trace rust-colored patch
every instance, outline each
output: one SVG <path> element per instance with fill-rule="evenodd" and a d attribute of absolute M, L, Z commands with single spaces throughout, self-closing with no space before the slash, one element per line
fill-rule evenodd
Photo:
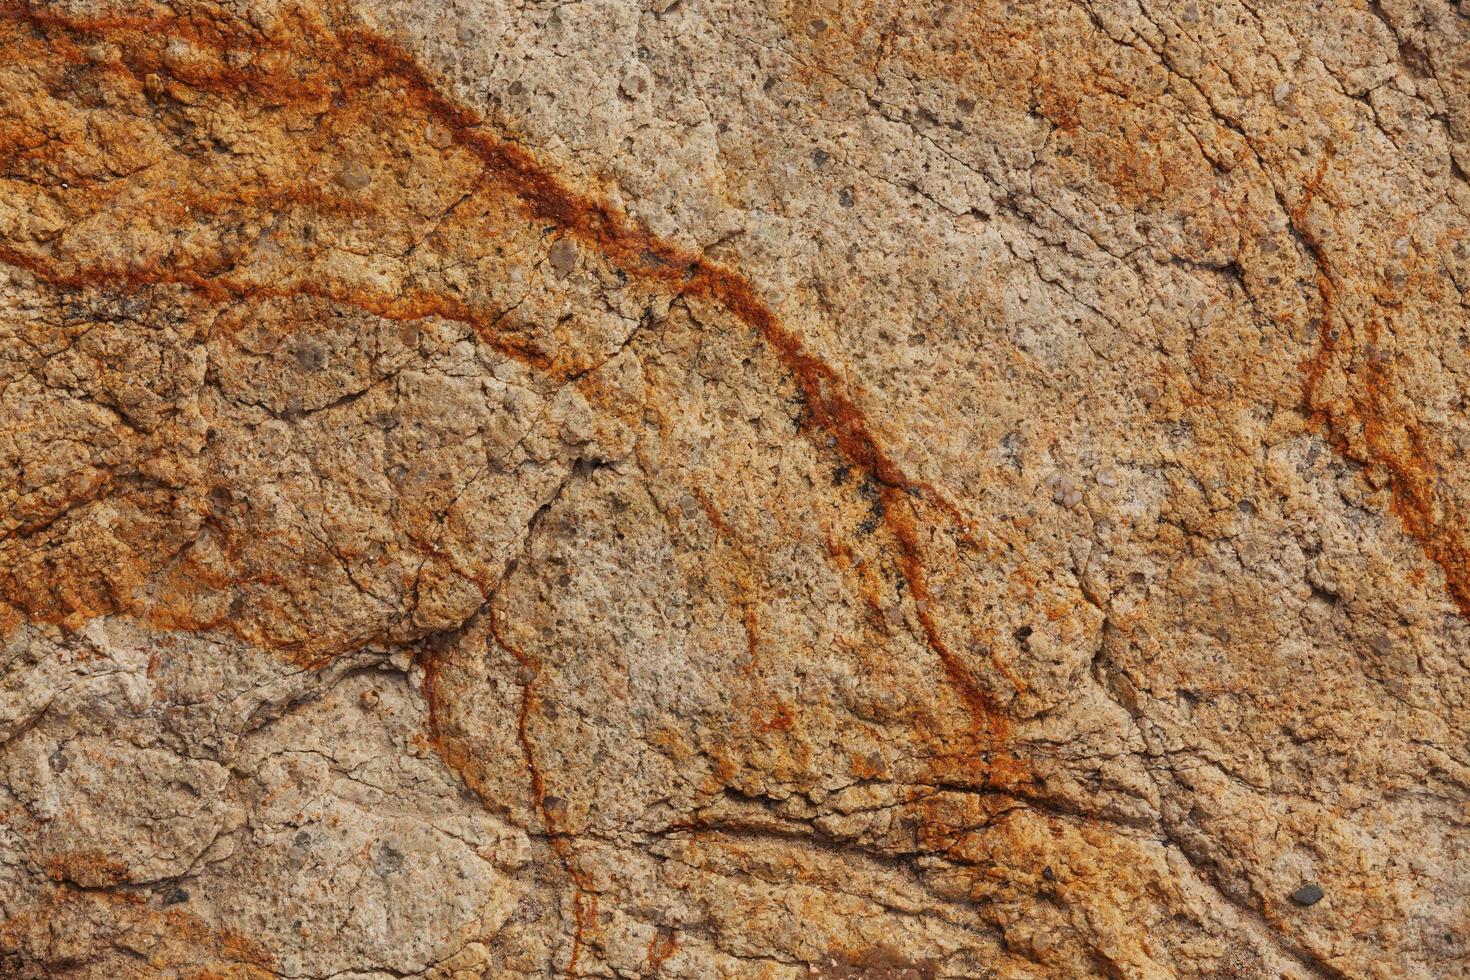
<path fill-rule="evenodd" d="M 650 977 L 658 977 L 663 965 L 677 950 L 678 943 L 676 930 L 659 925 L 650 939 L 645 960 L 644 975 Z"/>
<path fill-rule="evenodd" d="M 779 702 L 771 707 L 767 716 L 763 716 L 759 708 L 751 709 L 751 722 L 753 730 L 758 733 L 763 733 L 776 731 L 785 732 L 791 731 L 795 725 L 795 715 L 791 707 Z"/>
<path fill-rule="evenodd" d="M 85 887 L 110 887 L 128 881 L 130 874 L 127 865 L 99 851 L 75 851 L 56 855 L 47 863 L 47 875 L 55 881 L 68 883 Z"/>
<path fill-rule="evenodd" d="M 0 638 L 8 637 L 16 631 L 26 622 L 26 618 L 20 610 L 0 599 Z"/>
<path fill-rule="evenodd" d="M 1453 499 L 1437 490 L 1437 463 L 1447 450 L 1426 424 L 1393 404 L 1394 389 L 1391 365 L 1373 356 L 1380 337 L 1380 317 L 1392 314 L 1385 306 L 1363 324 L 1356 324 L 1339 310 L 1340 279 L 1334 257 L 1306 218 L 1308 209 L 1320 194 L 1335 153 L 1330 146 L 1291 214 L 1293 226 L 1318 268 L 1316 286 L 1320 301 L 1315 352 L 1302 366 L 1303 400 L 1316 424 L 1321 426 L 1334 450 L 1344 457 L 1387 475 L 1393 513 L 1444 575 L 1447 592 L 1462 615 L 1470 617 L 1470 548 L 1463 530 L 1470 526 Z M 1354 374 L 1345 384 L 1346 397 L 1334 399 L 1324 383 L 1329 370 Z"/>
<path fill-rule="evenodd" d="M 409 139 L 428 122 L 451 136 L 450 154 L 466 154 L 473 161 L 467 194 L 487 185 L 531 220 L 557 227 L 648 288 L 711 302 L 757 332 L 793 378 L 805 402 L 809 426 L 831 442 L 845 460 L 893 493 L 923 499 L 888 509 L 883 521 L 898 550 L 897 565 L 915 596 L 925 595 L 923 554 L 906 512 L 935 512 L 959 536 L 970 538 L 969 521 L 939 490 L 913 478 L 883 449 L 866 415 L 835 369 L 811 352 L 762 300 L 756 288 L 737 273 L 654 237 L 603 200 L 572 190 L 516 143 L 493 136 L 478 116 L 443 97 L 410 56 L 392 42 L 359 27 L 328 28 L 316 17 L 295 11 L 281 30 L 267 37 L 258 29 L 226 18 L 188 23 L 170 16 L 75 18 L 9 3 L 0 7 L 0 17 L 26 57 L 42 62 L 80 58 L 86 44 L 105 39 L 122 52 L 109 69 L 136 94 L 187 101 L 203 95 L 314 107 L 328 113 L 345 101 L 346 125 L 391 126 L 354 108 L 353 98 L 367 92 L 415 123 L 394 130 L 394 139 Z M 560 359 L 506 328 L 503 311 L 486 309 L 441 288 L 405 284 L 393 290 L 317 275 L 272 282 L 240 269 L 241 252 L 208 245 L 194 258 L 172 254 L 133 264 L 74 261 L 45 243 L 0 244 L 0 258 L 66 290 L 100 286 L 136 290 L 165 283 L 183 287 L 213 306 L 305 295 L 403 322 L 435 317 L 466 324 L 498 351 L 561 378 L 570 377 L 587 366 L 579 359 Z M 244 186 L 223 197 L 218 189 L 174 188 L 173 213 L 261 212 L 299 203 L 331 214 L 356 213 L 366 207 L 311 188 L 321 176 L 298 171 L 290 181 L 276 181 L 269 189 Z M 982 731 L 1000 734 L 983 695 L 946 644 L 933 618 L 923 613 L 924 636 Z M 198 603 L 149 602 L 130 611 L 160 616 L 161 625 L 188 629 L 230 625 L 227 615 L 190 613 Z M 82 601 L 75 610 L 85 616 L 127 607 L 127 596 L 101 594 Z M 270 53 L 241 69 L 230 67 L 224 54 L 242 48 Z M 185 65 L 166 47 L 168 38 L 184 38 L 191 48 Z M 51 202 L 68 204 L 86 189 L 81 185 L 49 193 Z M 320 662 L 321 654 L 300 651 L 306 663 Z M 45 610 L 30 602 L 27 610 L 38 617 Z M 390 224 L 394 218 L 378 207 L 375 213 Z M 145 567 L 135 577 L 140 584 L 151 574 Z"/>
<path fill-rule="evenodd" d="M 46 955 L 52 935 L 102 918 L 118 931 L 157 938 L 142 961 L 152 975 L 169 975 L 201 980 L 264 980 L 278 976 L 273 958 L 263 945 L 231 929 L 212 926 L 197 915 L 178 907 L 157 909 L 141 894 L 79 889 L 64 881 L 60 887 L 41 896 L 37 902 L 0 921 L 0 960 L 6 952 L 19 951 L 22 956 Z M 103 963 L 110 954 L 130 964 L 141 955 L 136 947 L 113 949 L 101 941 L 89 954 L 93 963 Z M 70 970 L 81 964 L 70 954 L 67 964 L 55 964 Z"/>
<path fill-rule="evenodd" d="M 491 635 L 499 646 L 514 657 L 521 672 L 522 693 L 517 720 L 517 737 L 530 778 L 533 805 L 546 832 L 549 844 L 573 887 L 573 944 L 566 970 L 567 976 L 574 976 L 585 941 L 585 930 L 597 922 L 597 897 L 586 876 L 578 866 L 570 837 L 565 830 L 560 814 L 548 795 L 545 774 L 534 748 L 530 730 L 533 719 L 539 714 L 541 665 L 510 639 L 499 620 L 499 614 L 492 604 L 486 614 Z"/>

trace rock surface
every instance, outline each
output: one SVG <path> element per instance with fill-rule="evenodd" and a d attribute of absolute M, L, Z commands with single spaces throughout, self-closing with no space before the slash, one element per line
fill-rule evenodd
<path fill-rule="evenodd" d="M 0 0 L 0 740 L 0 975 L 7 977 L 847 977 L 1458 977 L 1470 967 L 1470 8 L 1441 0 L 965 0 L 292 1 Z"/>

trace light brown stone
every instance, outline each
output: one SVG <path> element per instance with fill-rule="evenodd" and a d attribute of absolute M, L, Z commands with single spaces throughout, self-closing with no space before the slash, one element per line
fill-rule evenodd
<path fill-rule="evenodd" d="M 0 775 L 0 977 L 849 977 L 1452 977 L 1470 975 L 1470 628 L 1470 418 L 1470 18 L 1440 0 L 1350 2 L 667 2 L 0 2 Z"/>

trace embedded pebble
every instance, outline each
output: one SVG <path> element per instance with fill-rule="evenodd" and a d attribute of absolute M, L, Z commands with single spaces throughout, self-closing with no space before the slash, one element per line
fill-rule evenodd
<path fill-rule="evenodd" d="M 575 267 L 578 256 L 578 248 L 575 242 L 567 237 L 561 237 L 553 244 L 549 252 L 549 261 L 555 275 L 560 279 L 564 279 L 572 272 Z"/>
<path fill-rule="evenodd" d="M 348 160 L 342 166 L 337 176 L 337 181 L 341 186 L 350 191 L 359 191 L 369 186 L 372 181 L 372 174 L 369 168 L 361 162 L 356 160 Z"/>
<path fill-rule="evenodd" d="M 1322 888 L 1316 883 L 1305 883 L 1290 895 L 1292 901 L 1303 906 L 1312 906 L 1321 900 L 1325 894 Z"/>
<path fill-rule="evenodd" d="M 1044 480 L 1044 485 L 1053 491 L 1052 497 L 1054 502 L 1064 507 L 1069 508 L 1075 507 L 1082 499 L 1082 489 L 1080 483 L 1067 471 L 1060 469 L 1053 469 Z"/>

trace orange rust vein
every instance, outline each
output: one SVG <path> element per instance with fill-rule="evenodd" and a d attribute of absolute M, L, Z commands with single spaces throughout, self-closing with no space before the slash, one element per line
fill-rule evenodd
<path fill-rule="evenodd" d="M 653 236 L 608 203 L 570 189 L 519 146 L 486 133 L 477 114 L 443 96 L 415 60 L 394 42 L 361 28 L 343 28 L 336 37 L 323 37 L 344 55 L 355 55 L 355 77 L 395 74 L 408 84 L 407 97 L 474 155 L 501 184 L 510 189 L 531 217 L 552 223 L 597 249 L 625 272 L 681 295 L 711 299 L 760 334 L 799 384 L 816 425 L 834 437 L 841 455 L 885 484 L 928 493 L 954 518 L 959 513 L 924 482 L 910 478 L 878 444 L 864 415 L 833 368 L 807 350 L 741 275 Z M 94 22 L 68 18 L 8 3 L 0 6 L 0 17 L 17 18 L 81 33 L 105 33 L 110 29 L 148 30 L 161 36 L 178 25 L 159 17 L 136 23 L 118 16 Z M 332 295 L 328 296 L 392 318 L 432 314 L 483 325 L 483 318 L 443 297 L 415 297 L 419 302 L 406 304 Z M 57 274 L 38 259 L 12 248 L 0 253 L 0 258 L 16 262 L 60 285 L 84 285 L 99 278 L 123 280 L 134 286 L 169 275 L 158 271 L 95 269 L 83 273 Z M 240 295 L 241 284 L 189 273 L 175 273 L 171 280 L 198 289 L 215 302 Z M 364 67 L 363 53 L 373 55 L 382 71 L 372 72 Z M 193 33 L 202 40 L 212 33 L 196 27 Z M 201 79 L 199 85 L 221 85 L 220 80 Z"/>
<path fill-rule="evenodd" d="M 960 511 L 931 485 L 910 476 L 881 448 L 864 415 L 833 368 L 808 350 L 800 339 L 785 326 L 744 277 L 701 256 L 660 240 L 607 203 L 570 189 L 519 145 L 487 135 L 475 114 L 441 95 L 419 65 L 393 42 L 364 30 L 348 29 L 343 35 L 378 55 L 384 65 L 404 76 L 424 109 L 515 193 L 531 216 L 548 221 L 594 247 L 626 273 L 663 286 L 676 294 L 712 300 L 761 335 L 798 383 L 815 423 L 834 438 L 845 459 L 872 474 L 880 483 L 927 495 L 938 507 L 961 525 L 957 530 L 967 535 Z"/>
<path fill-rule="evenodd" d="M 442 97 L 415 61 L 390 41 L 358 30 L 351 35 L 413 81 L 424 108 L 478 156 L 490 171 L 509 184 L 532 216 L 551 222 L 598 250 L 627 273 L 663 285 L 679 295 L 710 299 L 759 333 L 797 382 L 814 423 L 833 437 L 843 458 L 871 475 L 892 495 L 895 491 L 924 495 L 957 524 L 956 530 L 968 538 L 961 512 L 932 486 L 912 478 L 881 448 L 862 412 L 831 365 L 811 353 L 762 300 L 753 286 L 741 275 L 657 238 L 603 202 L 571 190 L 520 147 L 486 135 L 471 112 Z M 995 711 L 943 639 L 930 613 L 921 605 L 920 619 L 926 640 L 980 729 L 995 730 Z M 899 507 L 887 506 L 883 520 L 899 545 L 899 568 L 916 599 L 928 597 L 921 554 L 912 526 L 900 517 Z"/>
<path fill-rule="evenodd" d="M 829 436 L 839 455 L 880 483 L 891 502 L 882 518 L 898 549 L 898 569 L 918 602 L 925 639 L 978 725 L 994 730 L 988 701 L 945 641 L 928 608 L 923 554 L 911 520 L 922 501 L 948 518 L 958 536 L 973 543 L 964 514 L 935 488 L 909 475 L 881 446 L 868 419 L 835 369 L 807 348 L 740 274 L 660 239 L 603 200 L 573 190 L 516 143 L 489 133 L 476 113 L 445 98 L 415 60 L 397 44 L 363 27 L 347 27 L 332 31 L 299 17 L 301 30 L 330 69 L 330 79 L 344 92 L 392 77 L 403 84 L 403 101 L 449 133 L 453 141 L 476 157 L 498 187 L 509 191 L 529 217 L 553 225 L 599 252 L 627 274 L 672 294 L 709 300 L 758 333 L 792 377 L 804 398 L 812 426 Z M 114 280 L 138 287 L 165 280 L 183 285 L 218 303 L 246 296 L 308 294 L 352 305 L 393 320 L 435 315 L 469 324 L 505 353 L 547 369 L 537 352 L 495 335 L 498 318 L 446 296 L 422 290 L 383 296 L 362 288 L 299 281 L 283 291 L 189 270 L 95 268 L 71 273 L 56 269 L 35 255 L 0 246 L 0 260 L 18 264 L 59 285 L 79 286 Z M 0 17 L 27 21 L 39 28 L 110 38 L 127 49 L 128 66 L 136 71 L 174 74 L 193 86 L 228 93 L 247 90 L 279 98 L 292 97 L 294 80 L 275 79 L 263 68 L 180 72 L 159 54 L 163 40 L 182 31 L 195 46 L 222 52 L 238 39 L 215 24 L 170 17 L 76 19 L 7 2 L 0 6 Z M 245 46 L 255 46 L 289 56 L 291 40 L 265 36 L 251 27 Z"/>
<path fill-rule="evenodd" d="M 648 944 L 644 972 L 644 976 L 655 977 L 659 976 L 663 964 L 671 957 L 678 947 L 677 933 L 670 927 L 658 926 Z"/>
<path fill-rule="evenodd" d="M 567 976 L 574 976 L 584 941 L 585 928 L 596 920 L 597 900 L 575 859 L 568 836 L 560 827 L 560 818 L 553 816 L 548 800 L 545 775 L 537 758 L 530 735 L 530 724 L 540 699 L 537 687 L 540 680 L 541 665 L 506 636 L 493 604 L 487 608 L 487 618 L 490 634 L 501 648 L 511 653 L 521 671 L 522 695 L 517 718 L 517 737 L 530 778 L 533 805 L 547 834 L 549 844 L 573 886 L 573 944 L 566 970 Z"/>
<path fill-rule="evenodd" d="M 910 515 L 904 508 L 910 506 L 902 491 L 890 486 L 884 486 L 885 519 L 894 534 L 899 550 L 899 567 L 910 589 L 920 623 L 928 645 L 939 658 L 952 687 L 966 707 L 975 730 L 998 736 L 1005 735 L 1005 719 L 993 709 L 989 699 L 974 681 L 962 660 L 953 652 L 944 639 L 934 619 L 921 552 Z"/>
<path fill-rule="evenodd" d="M 55 268 L 34 255 L 0 244 L 0 261 L 26 270 L 52 285 L 65 288 L 80 288 L 107 282 L 123 283 L 135 288 L 166 284 L 180 286 L 214 303 L 256 299 L 287 299 L 302 296 L 325 300 L 396 322 L 408 322 L 434 317 L 468 326 L 495 351 L 542 370 L 552 370 L 551 361 L 540 352 L 494 331 L 501 313 L 481 310 L 462 301 L 424 290 L 408 289 L 391 296 L 365 289 L 324 281 L 297 282 L 285 287 L 270 287 L 241 280 L 228 275 L 208 276 L 188 270 L 145 268 L 114 268 L 92 267 L 69 273 Z"/>
<path fill-rule="evenodd" d="M 1436 519 L 1436 500 L 1429 434 L 1419 421 L 1393 413 L 1388 403 L 1387 371 L 1379 364 L 1367 363 L 1360 386 L 1351 386 L 1348 405 L 1334 404 L 1322 391 L 1322 380 L 1342 341 L 1356 342 L 1356 329 L 1337 311 L 1338 278 L 1331 256 L 1319 236 L 1305 223 L 1306 210 L 1319 193 L 1334 151 L 1331 146 L 1289 218 L 1318 267 L 1317 286 L 1322 305 L 1315 353 L 1299 366 L 1303 376 L 1303 399 L 1314 423 L 1323 429 L 1332 448 L 1342 456 L 1366 467 L 1379 467 L 1390 475 L 1391 510 L 1430 560 L 1441 568 L 1449 596 L 1462 616 L 1470 617 L 1470 548 L 1455 528 L 1463 524 L 1451 503 L 1448 519 Z M 1392 434 L 1395 423 L 1410 445 L 1407 449 L 1396 446 Z M 1371 322 L 1365 327 L 1369 343 L 1376 341 L 1376 325 Z M 1361 444 L 1351 438 L 1354 424 L 1361 429 Z"/>
<path fill-rule="evenodd" d="M 1318 389 L 1329 358 L 1336 349 L 1336 336 L 1332 322 L 1336 305 L 1336 284 L 1330 260 L 1320 239 L 1305 222 L 1306 211 L 1319 192 L 1322 181 L 1332 157 L 1330 152 L 1324 158 L 1311 181 L 1305 187 L 1301 199 L 1289 215 L 1292 226 L 1307 248 L 1318 270 L 1316 285 L 1322 301 L 1322 311 L 1318 328 L 1318 349 L 1311 359 L 1300 366 L 1304 374 L 1304 400 L 1318 422 L 1324 422 L 1325 418 L 1317 404 Z"/>
<path fill-rule="evenodd" d="M 491 638 L 514 658 L 521 673 L 522 695 L 517 715 L 517 739 L 530 780 L 530 792 L 533 808 L 546 833 L 549 845 L 573 888 L 573 945 L 566 971 L 567 976 L 573 976 L 585 941 L 585 929 L 596 919 L 597 899 L 575 859 L 568 836 L 548 801 L 546 778 L 534 749 L 530 729 L 540 698 L 536 689 L 542 668 L 534 659 L 506 637 L 498 614 L 492 605 L 487 610 L 487 623 Z M 440 677 L 442 649 L 431 641 L 416 652 L 414 661 L 423 671 L 422 692 L 428 711 L 427 725 L 431 747 L 456 774 L 486 803 L 493 801 L 488 790 L 468 759 L 463 748 L 446 735 L 441 705 Z"/>

